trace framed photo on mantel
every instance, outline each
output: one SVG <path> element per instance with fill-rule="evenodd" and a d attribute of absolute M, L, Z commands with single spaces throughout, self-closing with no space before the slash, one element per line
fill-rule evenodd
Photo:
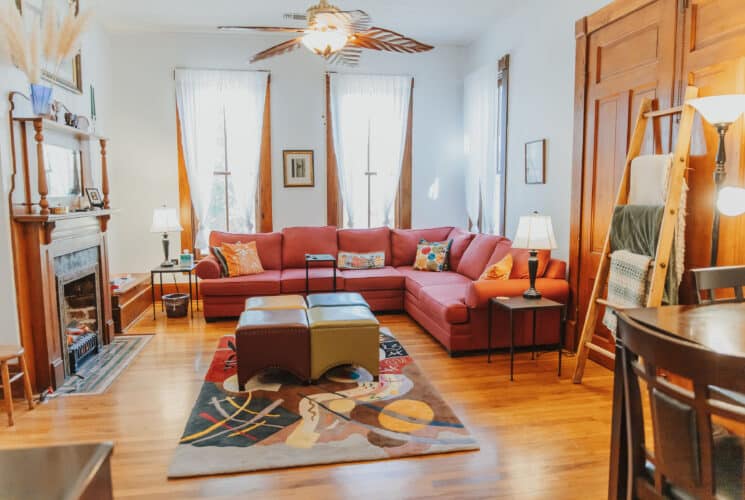
<path fill-rule="evenodd" d="M 314 154 L 313 150 L 283 150 L 284 166 L 284 187 L 314 187 Z"/>
<path fill-rule="evenodd" d="M 82 59 L 81 52 L 79 51 L 71 60 L 63 61 L 59 69 L 54 73 L 53 63 L 42 61 L 42 76 L 46 80 L 61 87 L 79 94 L 83 94 L 82 69 Z M 41 26 L 43 0 L 15 0 L 16 5 L 23 16 L 26 23 L 37 23 Z M 54 2 L 59 24 L 72 6 L 77 16 L 80 8 L 78 0 L 47 0 Z"/>
<path fill-rule="evenodd" d="M 540 140 L 532 141 L 525 144 L 525 184 L 545 184 L 545 162 L 546 140 L 542 139 Z"/>

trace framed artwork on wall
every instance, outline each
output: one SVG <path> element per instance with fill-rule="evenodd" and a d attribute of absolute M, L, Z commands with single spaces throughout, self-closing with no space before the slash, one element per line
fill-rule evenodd
<path fill-rule="evenodd" d="M 545 164 L 546 142 L 545 138 L 540 140 L 532 141 L 525 144 L 525 184 L 545 184 Z"/>
<path fill-rule="evenodd" d="M 58 69 L 50 66 L 54 63 L 43 62 L 43 68 L 42 77 L 46 80 L 61 87 L 79 94 L 83 94 L 82 71 L 82 59 L 81 52 L 79 52 L 68 61 L 64 61 Z M 42 22 L 42 0 L 15 0 L 17 8 L 24 15 L 26 23 L 38 23 L 40 26 Z M 58 24 L 67 13 L 71 6 L 75 9 L 76 16 L 79 12 L 79 0 L 49 0 L 55 2 Z"/>
<path fill-rule="evenodd" d="M 284 166 L 284 187 L 314 187 L 314 154 L 313 150 L 283 150 Z"/>

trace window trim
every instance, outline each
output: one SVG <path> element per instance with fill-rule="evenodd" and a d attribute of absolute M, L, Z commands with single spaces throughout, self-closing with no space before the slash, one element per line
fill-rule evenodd
<path fill-rule="evenodd" d="M 413 173 L 412 169 L 413 159 L 413 122 L 414 78 L 411 78 L 411 86 L 407 126 L 401 172 L 397 196 L 394 205 L 394 228 L 410 229 L 412 225 L 412 187 Z M 326 114 L 325 113 L 326 136 L 327 193 L 327 224 L 332 226 L 343 227 L 343 209 L 340 191 L 337 163 L 333 140 L 333 134 L 330 99 L 330 73 L 326 73 L 325 80 Z"/>
<path fill-rule="evenodd" d="M 271 75 L 268 75 L 264 109 L 264 115 L 260 153 L 259 180 L 257 187 L 257 201 L 256 224 L 259 232 L 271 232 L 273 228 L 272 170 L 271 143 Z M 190 248 L 196 257 L 201 257 L 199 249 L 195 248 L 195 240 L 198 224 L 194 211 L 191 199 L 191 194 L 185 162 L 183 150 L 180 119 L 177 107 L 176 109 L 176 121 L 178 161 L 179 209 L 180 222 L 183 229 L 181 233 L 181 248 Z"/>

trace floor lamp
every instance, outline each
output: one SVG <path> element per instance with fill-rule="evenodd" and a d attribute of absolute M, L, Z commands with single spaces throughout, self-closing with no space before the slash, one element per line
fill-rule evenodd
<path fill-rule="evenodd" d="M 710 264 L 713 267 L 717 265 L 718 255 L 720 224 L 720 203 L 723 190 L 723 186 L 727 176 L 726 169 L 726 160 L 725 137 L 729 128 L 745 111 L 745 94 L 733 94 L 706 97 L 689 100 L 687 104 L 695 108 L 707 122 L 716 128 L 719 138 L 718 148 L 714 178 L 716 193 L 712 231 L 711 257 Z"/>

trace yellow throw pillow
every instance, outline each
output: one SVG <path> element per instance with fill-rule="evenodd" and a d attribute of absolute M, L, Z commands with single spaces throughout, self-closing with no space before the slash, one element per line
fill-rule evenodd
<path fill-rule="evenodd" d="M 509 280 L 513 265 L 513 258 L 511 254 L 508 254 L 498 262 L 488 267 L 480 277 L 478 281 L 489 280 Z"/>
<path fill-rule="evenodd" d="M 227 263 L 228 271 L 230 277 L 258 274 L 264 272 L 262 264 L 257 251 L 256 241 L 248 243 L 237 243 L 233 244 L 227 243 L 223 243 L 220 248 L 224 256 Z"/>

